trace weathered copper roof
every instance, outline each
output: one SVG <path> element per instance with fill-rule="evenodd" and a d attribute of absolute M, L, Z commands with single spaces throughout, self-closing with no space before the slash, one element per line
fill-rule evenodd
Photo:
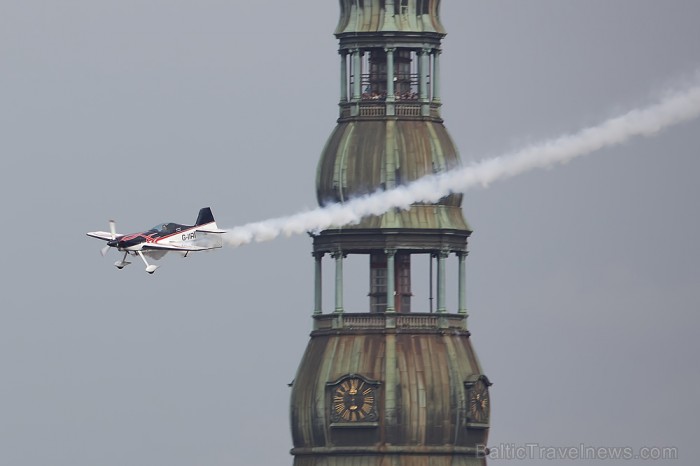
<path fill-rule="evenodd" d="M 389 189 L 418 179 L 424 176 L 447 171 L 460 166 L 460 161 L 456 148 L 443 124 L 434 120 L 402 120 L 386 119 L 341 121 L 331 135 L 322 153 L 317 172 L 317 197 L 320 205 L 344 201 L 382 189 Z M 451 194 L 436 204 L 417 204 L 405 211 L 392 210 L 381 216 L 369 217 L 357 225 L 352 225 L 344 228 L 416 228 L 470 230 L 461 211 L 462 194 Z"/>
<path fill-rule="evenodd" d="M 475 458 L 474 444 L 485 444 L 488 433 L 488 416 L 482 425 L 474 425 L 469 418 L 468 383 L 482 377 L 479 363 L 472 349 L 468 331 L 464 330 L 463 315 L 414 314 L 398 315 L 392 318 L 396 328 L 385 328 L 390 318 L 383 314 L 347 314 L 343 316 L 317 316 L 317 325 L 293 383 L 291 409 L 295 464 L 302 464 L 305 456 L 310 455 L 309 464 L 376 466 L 382 464 L 459 465 L 484 464 L 483 458 Z M 328 385 L 349 374 L 380 382 L 376 394 L 377 422 L 335 427 L 332 422 L 333 399 Z M 387 454 L 394 456 L 398 461 L 385 463 Z M 434 455 L 429 464 L 425 454 Z"/>
<path fill-rule="evenodd" d="M 439 19 L 439 12 L 440 0 L 366 0 L 362 1 L 354 0 L 340 0 L 341 13 L 339 23 L 335 31 L 336 36 L 350 33 L 405 32 L 411 33 L 418 32 L 424 33 L 429 32 L 445 35 L 445 30 Z"/>

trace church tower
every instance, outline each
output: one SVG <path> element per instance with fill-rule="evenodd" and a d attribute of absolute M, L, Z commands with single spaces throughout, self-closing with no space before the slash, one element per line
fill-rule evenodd
<path fill-rule="evenodd" d="M 471 232 L 461 210 L 462 194 L 452 194 L 435 203 L 416 203 L 407 210 L 392 210 L 382 215 L 365 218 L 359 224 L 325 230 L 313 236 L 313 256 L 315 260 L 315 302 L 312 334 L 291 389 L 291 425 L 295 466 L 459 466 L 485 465 L 484 450 L 488 436 L 490 404 L 488 378 L 484 375 L 471 344 L 467 323 L 465 264 L 468 238 Z M 448 171 L 460 165 L 459 155 L 441 120 L 440 70 L 441 42 L 446 34 L 439 17 L 440 0 L 340 0 L 340 18 L 335 34 L 339 42 L 340 68 L 339 120 L 323 150 L 317 170 L 317 195 L 320 205 L 341 202 L 379 190 L 389 190 L 427 175 Z M 345 310 L 343 295 L 343 263 L 349 255 L 367 256 L 368 285 L 366 308 Z M 412 273 L 424 263 L 427 270 L 431 300 L 413 302 Z M 322 268 L 324 261 L 335 268 L 334 309 L 323 310 Z M 448 282 L 457 296 L 455 309 L 447 309 Z M 449 260 L 456 261 L 456 277 L 447 277 Z M 433 288 L 437 299 L 433 307 Z"/>

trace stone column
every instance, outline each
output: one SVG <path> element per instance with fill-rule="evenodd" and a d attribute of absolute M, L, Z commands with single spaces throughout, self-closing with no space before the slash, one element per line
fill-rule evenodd
<path fill-rule="evenodd" d="M 395 81 L 394 83 L 395 76 L 394 53 L 396 49 L 394 48 L 385 48 L 387 60 L 387 81 L 386 86 L 387 90 L 386 105 L 386 115 L 391 116 L 395 115 Z"/>
<path fill-rule="evenodd" d="M 386 312 L 391 313 L 395 312 L 395 259 L 396 249 L 387 249 L 385 251 L 387 258 L 387 305 Z"/>
<path fill-rule="evenodd" d="M 340 101 L 344 103 L 348 101 L 348 85 L 347 62 L 347 50 L 341 50 L 339 51 L 341 58 L 340 81 Z"/>
<path fill-rule="evenodd" d="M 419 99 L 421 103 L 421 116 L 430 116 L 430 110 L 428 90 L 428 85 L 427 85 L 429 70 L 428 72 L 429 65 L 430 49 L 424 47 L 419 53 Z"/>
<path fill-rule="evenodd" d="M 448 251 L 440 251 L 437 255 L 438 260 L 437 281 L 437 313 L 446 313 L 446 302 L 445 298 L 446 294 L 446 272 L 445 268 L 446 259 L 448 256 Z"/>
<path fill-rule="evenodd" d="M 394 80 L 395 76 L 394 61 L 394 56 L 395 48 L 385 48 L 387 60 L 387 101 L 395 101 L 395 87 Z"/>
<path fill-rule="evenodd" d="M 323 253 L 314 253 L 315 263 L 315 279 L 314 302 L 314 315 L 318 315 L 322 314 L 322 263 Z"/>
<path fill-rule="evenodd" d="M 432 85 L 433 90 L 432 95 L 432 101 L 436 103 L 440 103 L 440 72 L 439 59 L 441 52 L 440 48 L 433 51 L 433 62 Z"/>
<path fill-rule="evenodd" d="M 352 49 L 352 67 L 353 79 L 352 100 L 356 101 L 361 99 L 362 91 L 361 85 L 362 83 L 362 59 L 361 61 L 362 54 L 360 49 Z"/>
<path fill-rule="evenodd" d="M 467 314 L 466 295 L 466 260 L 467 252 L 459 252 L 457 254 L 459 262 L 458 271 L 458 312 L 465 315 Z"/>
<path fill-rule="evenodd" d="M 428 90 L 427 86 L 428 74 L 428 67 L 429 55 L 430 49 L 422 49 L 419 53 L 419 97 L 421 101 L 428 100 Z"/>
<path fill-rule="evenodd" d="M 335 313 L 344 313 L 343 304 L 343 260 L 344 256 L 342 252 L 338 250 L 338 252 L 332 254 L 332 256 L 335 260 L 336 265 L 335 274 Z"/>

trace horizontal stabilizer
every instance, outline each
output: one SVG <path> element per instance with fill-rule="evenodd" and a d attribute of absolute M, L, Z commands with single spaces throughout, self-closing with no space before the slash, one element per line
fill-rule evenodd
<path fill-rule="evenodd" d="M 195 231 L 200 232 L 207 233 L 211 233 L 222 234 L 227 232 L 226 230 L 220 229 L 219 229 L 215 223 L 211 223 L 211 224 L 199 226 Z"/>

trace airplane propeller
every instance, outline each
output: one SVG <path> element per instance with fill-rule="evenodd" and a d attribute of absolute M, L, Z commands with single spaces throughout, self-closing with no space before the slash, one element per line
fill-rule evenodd
<path fill-rule="evenodd" d="M 116 238 L 116 228 L 115 221 L 113 220 L 109 220 L 109 226 L 111 235 L 111 239 L 113 242 Z M 110 247 L 109 243 L 101 249 L 101 256 L 105 256 L 109 250 L 111 246 Z"/>

